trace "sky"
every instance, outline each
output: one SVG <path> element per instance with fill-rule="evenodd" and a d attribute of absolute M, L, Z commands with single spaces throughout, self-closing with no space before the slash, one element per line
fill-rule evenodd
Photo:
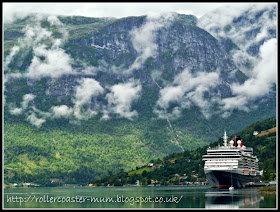
<path fill-rule="evenodd" d="M 91 17 L 114 17 L 118 18 L 131 16 L 151 15 L 166 12 L 177 12 L 183 14 L 190 14 L 195 15 L 198 19 L 206 13 L 219 7 L 230 3 L 183 3 L 179 2 L 171 3 L 121 3 L 3 3 L 3 12 L 4 22 L 8 22 L 14 20 L 14 18 L 24 16 L 30 12 L 43 13 L 54 15 L 75 15 Z"/>

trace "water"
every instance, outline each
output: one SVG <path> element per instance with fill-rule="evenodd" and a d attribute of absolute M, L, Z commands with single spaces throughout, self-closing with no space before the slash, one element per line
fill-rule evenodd
<path fill-rule="evenodd" d="M 272 208 L 276 208 L 276 194 L 269 194 L 263 195 L 258 193 L 256 188 L 235 189 L 234 191 L 213 189 L 205 186 L 163 186 L 159 187 L 67 187 L 45 188 L 4 188 L 4 208 L 211 208 Z"/>

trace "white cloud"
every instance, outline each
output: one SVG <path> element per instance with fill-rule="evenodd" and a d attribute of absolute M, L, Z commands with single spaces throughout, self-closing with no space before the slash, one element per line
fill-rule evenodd
<path fill-rule="evenodd" d="M 232 88 L 233 93 L 237 95 L 244 95 L 252 99 L 266 95 L 270 90 L 272 86 L 276 83 L 277 58 L 277 39 L 270 39 L 261 46 L 260 51 L 260 55 L 259 62 L 252 70 L 253 74 L 251 78 L 246 81 L 243 85 L 234 85 Z"/>
<path fill-rule="evenodd" d="M 154 112 L 160 115 L 160 117 L 164 117 L 164 111 L 169 108 L 171 103 L 176 103 L 180 106 L 173 108 L 172 115 L 176 115 L 178 117 L 182 109 L 188 108 L 193 104 L 201 108 L 201 112 L 208 118 L 211 116 L 210 106 L 211 107 L 209 100 L 204 98 L 204 93 L 208 91 L 211 88 L 216 86 L 219 82 L 219 72 L 209 72 L 211 73 L 203 72 L 199 72 L 194 74 L 190 73 L 188 69 L 185 69 L 183 72 L 177 75 L 171 85 L 167 86 L 160 90 L 160 96 L 157 102 Z"/>
<path fill-rule="evenodd" d="M 47 29 L 43 28 L 40 26 L 40 22 L 38 21 L 35 25 L 31 25 L 33 26 L 28 25 L 23 29 L 24 35 L 24 37 L 19 39 L 19 43 L 24 46 L 33 46 L 38 44 L 44 41 L 48 41 L 52 40 L 52 32 L 48 31 Z"/>
<path fill-rule="evenodd" d="M 242 25 L 238 24 L 236 26 L 232 23 L 234 19 L 240 17 L 244 12 L 249 19 L 254 20 L 257 13 L 264 9 L 270 9 L 277 4 L 273 3 L 265 3 L 261 4 L 257 3 L 253 3 L 247 4 L 242 3 L 238 4 L 227 5 L 219 8 L 207 14 L 199 19 L 198 26 L 206 30 L 216 37 L 228 37 L 240 47 L 243 51 L 247 51 L 247 50 L 251 45 L 256 43 L 263 39 L 268 37 L 268 29 L 276 29 L 276 17 L 271 16 L 270 12 L 266 10 L 258 20 L 258 22 L 250 22 Z M 251 35 L 248 40 L 247 36 L 247 32 L 259 30 L 260 28 L 260 31 L 253 39 Z M 231 29 L 226 33 L 223 28 L 230 24 Z"/>
<path fill-rule="evenodd" d="M 82 119 L 86 117 L 81 113 L 82 106 L 86 104 L 87 103 L 91 103 L 91 99 L 94 97 L 96 97 L 104 92 L 104 90 L 100 84 L 95 79 L 89 78 L 84 78 L 79 81 L 80 85 L 76 87 L 75 98 L 73 99 L 74 105 L 75 103 L 74 110 L 74 114 L 78 119 Z M 88 111 L 89 115 L 95 115 L 96 113 L 96 111 L 90 111 L 91 110 Z"/>
<path fill-rule="evenodd" d="M 47 21 L 49 22 L 51 26 L 55 26 L 57 27 L 57 31 L 62 34 L 60 39 L 55 39 L 53 43 L 52 47 L 57 47 L 57 48 L 62 46 L 66 40 L 68 36 L 69 35 L 67 30 L 64 26 L 62 22 L 60 22 L 60 21 L 57 17 L 52 15 L 47 17 Z"/>
<path fill-rule="evenodd" d="M 233 96 L 235 97 L 231 97 L 223 99 L 222 100 L 223 106 L 223 110 L 232 112 L 233 109 L 237 109 L 245 111 L 248 111 L 249 109 L 246 105 L 248 101 L 248 98 L 245 96 Z"/>
<path fill-rule="evenodd" d="M 131 111 L 131 106 L 133 102 L 137 100 L 140 96 L 140 93 L 142 88 L 141 84 L 137 81 L 130 80 L 129 82 L 116 84 L 111 87 L 110 88 L 111 92 L 106 95 L 106 99 L 108 100 L 108 104 L 107 109 L 104 114 L 105 116 L 102 118 L 108 118 L 108 112 L 110 112 L 118 114 L 122 117 L 129 119 L 132 119 L 139 114 L 135 110 Z"/>
<path fill-rule="evenodd" d="M 14 115 L 18 115 L 22 114 L 23 110 L 22 108 L 11 108 L 10 111 L 10 113 Z"/>
<path fill-rule="evenodd" d="M 136 28 L 131 31 L 130 33 L 133 46 L 137 52 L 139 54 L 138 55 L 134 62 L 125 72 L 128 73 L 132 72 L 134 70 L 141 68 L 145 61 L 150 57 L 154 58 L 158 55 L 157 54 L 158 47 L 155 40 L 156 38 L 156 31 L 163 27 L 167 27 L 170 22 L 171 19 L 172 21 L 173 15 L 170 13 L 165 13 L 167 14 L 162 14 L 150 16 L 147 17 L 147 21 L 140 28 Z"/>
<path fill-rule="evenodd" d="M 72 69 L 71 63 L 72 61 L 71 57 L 67 54 L 66 54 L 64 50 L 60 48 L 55 48 L 47 49 L 45 45 L 42 45 L 35 48 L 34 49 L 34 56 L 30 65 L 28 69 L 26 76 L 30 78 L 34 78 L 49 77 L 57 78 L 63 75 L 68 74 L 75 74 L 75 73 Z"/>
<path fill-rule="evenodd" d="M 248 111 L 249 108 L 247 107 L 248 103 L 261 98 L 269 93 L 274 85 L 276 84 L 277 66 L 277 39 L 270 39 L 263 44 L 260 49 L 260 56 L 258 59 L 259 62 L 256 65 L 252 70 L 251 78 L 247 80 L 242 84 L 233 84 L 231 87 L 234 97 L 223 99 L 221 103 L 223 111 L 232 111 L 234 108 L 242 110 Z"/>
<path fill-rule="evenodd" d="M 67 74 L 78 74 L 77 71 L 72 68 L 73 59 L 61 48 L 68 36 L 68 32 L 64 26 L 55 15 L 48 16 L 46 15 L 34 15 L 33 13 L 32 18 L 32 23 L 31 23 L 24 27 L 22 31 L 24 34 L 23 38 L 18 39 L 18 44 L 12 47 L 10 54 L 5 58 L 5 64 L 4 68 L 6 70 L 14 57 L 21 49 L 27 48 L 32 48 L 33 52 L 33 57 L 29 66 L 26 73 L 21 76 L 35 79 L 39 79 L 43 77 L 48 77 L 57 78 Z M 42 20 L 46 20 L 53 26 L 57 26 L 57 31 L 61 34 L 60 38 L 55 39 L 51 31 L 46 28 L 41 27 Z M 81 64 L 85 66 L 84 71 L 79 73 L 81 75 L 85 74 L 89 74 L 94 75 L 96 71 L 96 67 L 89 67 L 84 64 Z M 14 75 L 16 73 L 7 73 L 7 78 L 8 80 L 10 75 Z"/>
<path fill-rule="evenodd" d="M 168 108 L 170 103 L 175 102 L 180 102 L 185 93 L 184 88 L 183 88 L 180 86 L 169 86 L 160 90 L 160 99 L 159 99 L 157 104 L 162 108 Z"/>
<path fill-rule="evenodd" d="M 12 107 L 10 110 L 10 113 L 14 115 L 18 115 L 21 114 L 28 108 L 29 102 L 33 101 L 36 96 L 32 94 L 27 94 L 23 96 L 23 101 L 21 103 L 21 108 L 16 108 Z"/>
<path fill-rule="evenodd" d="M 81 85 L 76 87 L 75 102 L 76 103 L 80 105 L 82 105 L 90 101 L 92 97 L 98 96 L 98 95 L 103 93 L 104 91 L 104 90 L 99 83 L 95 79 L 89 78 L 83 78 L 83 79 L 79 81 L 80 84 Z"/>
<path fill-rule="evenodd" d="M 234 61 L 234 62 L 238 69 L 242 71 L 247 77 L 251 77 L 253 75 L 252 70 L 254 66 L 258 60 L 259 59 L 255 57 L 242 50 L 236 50 L 232 51 L 232 57 Z"/>
<path fill-rule="evenodd" d="M 62 26 L 63 25 L 57 17 L 53 15 L 50 16 L 49 15 L 47 19 L 51 26 Z"/>
<path fill-rule="evenodd" d="M 253 108 L 249 104 L 269 94 L 276 82 L 277 60 L 277 39 L 271 37 L 268 32 L 271 29 L 276 30 L 276 17 L 271 14 L 267 11 L 260 13 L 263 9 L 271 9 L 277 4 L 273 3 L 255 4 L 237 4 L 236 6 L 222 7 L 206 15 L 199 20 L 199 26 L 207 30 L 213 35 L 217 37 L 220 36 L 228 37 L 240 47 L 240 50 L 233 51 L 233 60 L 238 68 L 250 78 L 242 84 L 237 83 L 230 85 L 233 97 L 222 99 L 217 99 L 217 101 L 221 106 L 221 111 L 224 117 L 228 117 L 234 109 L 248 111 Z M 259 52 L 256 57 L 249 54 L 249 47 L 257 45 L 261 40 L 266 40 L 260 48 Z M 254 23 L 248 21 L 241 24 L 237 23 L 236 25 L 231 24 L 233 20 L 243 14 L 245 12 L 249 20 L 254 20 Z M 229 23 L 231 27 L 229 32 L 224 32 L 223 30 Z M 253 32 L 259 32 L 254 36 L 249 36 L 248 40 L 248 31 L 252 35 Z M 257 14 L 260 16 L 257 23 L 254 19 Z"/>
<path fill-rule="evenodd" d="M 13 107 L 10 103 L 10 113 L 14 115 L 18 115 L 23 114 L 27 117 L 27 119 L 31 124 L 36 126 L 37 127 L 41 127 L 41 126 L 46 120 L 45 118 L 49 117 L 50 115 L 49 113 L 40 111 L 33 106 L 29 106 L 29 103 L 34 100 L 36 96 L 32 94 L 27 94 L 23 96 L 23 101 L 21 102 L 21 106 L 22 107 L 18 108 Z M 43 117 L 42 118 L 38 118 L 36 115 L 37 112 L 39 114 Z"/>
<path fill-rule="evenodd" d="M 249 8 L 252 7 L 252 4 L 228 4 L 218 8 L 204 15 L 204 16 L 199 19 L 198 26 L 214 34 L 215 35 L 224 36 L 224 34 L 218 34 L 224 32 L 216 32 L 215 34 L 215 28 L 220 27 L 222 28 L 232 22 L 234 18 L 239 16 L 243 13 Z"/>
<path fill-rule="evenodd" d="M 54 118 L 67 117 L 68 117 L 73 113 L 73 109 L 68 107 L 69 106 L 63 105 L 59 105 L 61 106 L 55 106 L 51 107 L 51 110 Z"/>
<path fill-rule="evenodd" d="M 14 56 L 19 52 L 20 48 L 17 46 L 13 46 L 9 55 L 5 58 L 4 67 L 4 71 L 7 71 L 8 67 L 8 66 L 11 62 Z"/>
<path fill-rule="evenodd" d="M 60 48 L 63 43 L 67 37 L 68 33 L 56 16 L 50 16 L 42 15 L 36 14 L 38 15 L 32 15 L 31 23 L 24 27 L 22 31 L 25 35 L 23 37 L 18 39 L 18 44 L 12 47 L 11 53 L 7 56 L 5 60 L 5 64 L 4 68 L 7 69 L 15 54 L 19 52 L 22 48 L 31 47 L 34 53 L 33 58 L 25 76 L 31 78 L 39 78 L 48 76 L 57 78 L 65 74 L 75 74 L 71 66 L 72 60 L 70 56 L 66 54 L 64 50 Z M 43 19 L 47 19 L 51 25 L 54 25 L 58 27 L 57 31 L 61 33 L 61 38 L 57 39 L 53 38 L 52 32 L 45 28 L 41 27 L 41 22 Z M 51 47 L 49 48 L 44 44 L 41 43 L 50 43 Z"/>
<path fill-rule="evenodd" d="M 35 96 L 36 95 L 31 94 L 27 94 L 25 95 L 24 95 L 22 104 L 22 108 L 25 109 L 27 108 L 30 101 L 34 100 Z"/>
<path fill-rule="evenodd" d="M 26 76 L 30 78 L 52 77 L 56 78 L 61 76 L 65 74 L 76 74 L 73 70 L 71 65 L 72 61 L 71 57 L 62 49 L 59 47 L 62 45 L 68 34 L 66 30 L 64 29 L 63 24 L 59 21 L 57 17 L 53 16 L 49 16 L 45 17 L 51 25 L 54 25 L 58 27 L 58 31 L 62 33 L 62 37 L 59 39 L 54 39 L 52 36 L 52 32 L 46 29 L 41 27 L 41 22 L 43 17 L 35 18 L 38 16 L 35 16 L 34 24 L 26 26 L 23 31 L 25 33 L 23 38 L 19 40 L 19 45 L 23 47 L 26 46 L 33 48 L 34 55 L 30 65 L 27 71 Z M 49 49 L 45 44 L 41 44 L 46 42 L 51 43 L 51 47 Z"/>
<path fill-rule="evenodd" d="M 93 75 L 91 76 L 97 75 L 95 74 L 99 71 L 98 70 L 96 67 L 92 66 L 88 66 L 84 65 L 85 68 L 83 69 L 82 74 L 89 75 Z"/>
<path fill-rule="evenodd" d="M 32 112 L 27 118 L 27 119 L 29 122 L 37 127 L 41 127 L 41 126 L 46 120 L 42 118 L 38 118 L 34 112 Z"/>
<path fill-rule="evenodd" d="M 86 119 L 91 117 L 97 114 L 97 111 L 89 109 L 87 111 L 83 111 L 83 105 L 92 103 L 92 97 L 96 97 L 104 92 L 104 90 L 96 80 L 89 78 L 84 78 L 79 81 L 80 85 L 75 88 L 76 90 L 75 96 L 72 100 L 74 104 L 73 108 L 69 107 L 65 105 L 53 106 L 50 108 L 49 112 L 45 112 L 38 109 L 35 106 L 29 107 L 29 102 L 34 100 L 35 96 L 31 94 L 24 95 L 23 100 L 21 104 L 21 108 L 14 108 L 10 103 L 10 113 L 14 115 L 18 115 L 23 114 L 26 116 L 28 121 L 35 126 L 39 127 L 49 118 L 59 118 L 63 117 L 68 118 L 72 116 L 72 114 L 78 119 Z"/>

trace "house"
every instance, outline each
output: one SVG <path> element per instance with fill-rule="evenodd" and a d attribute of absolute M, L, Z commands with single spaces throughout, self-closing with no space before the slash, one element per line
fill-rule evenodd
<path fill-rule="evenodd" d="M 151 184 L 157 184 L 158 182 L 158 180 L 151 180 Z"/>
<path fill-rule="evenodd" d="M 258 131 L 254 131 L 253 134 L 255 136 L 259 134 L 259 132 Z"/>
<path fill-rule="evenodd" d="M 203 180 L 201 178 L 197 178 L 197 182 L 201 182 Z"/>
<path fill-rule="evenodd" d="M 176 176 L 174 177 L 179 179 L 180 177 L 180 175 L 176 173 L 175 175 Z"/>
<path fill-rule="evenodd" d="M 149 167 L 153 167 L 154 164 L 152 163 L 148 163 L 147 166 Z"/>
<path fill-rule="evenodd" d="M 51 183 L 63 183 L 63 180 L 56 178 L 50 178 Z"/>

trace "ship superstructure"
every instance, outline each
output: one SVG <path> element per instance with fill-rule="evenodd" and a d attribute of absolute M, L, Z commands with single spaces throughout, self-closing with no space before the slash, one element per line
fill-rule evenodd
<path fill-rule="evenodd" d="M 247 147 L 243 145 L 242 139 L 238 136 L 235 137 L 235 141 L 231 139 L 228 143 L 228 137 L 225 131 L 223 138 L 223 146 L 211 148 L 209 147 L 207 150 L 207 155 L 202 156 L 204 161 L 205 161 L 204 170 L 209 183 L 212 187 L 225 188 L 232 186 L 236 188 L 244 187 L 244 186 L 252 184 L 259 183 L 260 173 L 258 163 L 258 158 L 253 155 L 253 148 Z"/>

